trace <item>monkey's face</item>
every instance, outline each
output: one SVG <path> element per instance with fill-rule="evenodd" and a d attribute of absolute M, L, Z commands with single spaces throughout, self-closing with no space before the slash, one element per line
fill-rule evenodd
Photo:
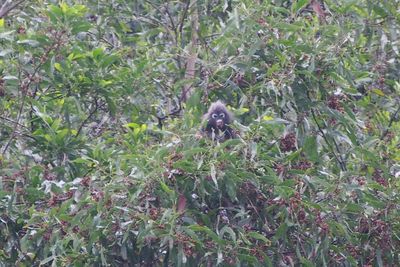
<path fill-rule="evenodd" d="M 211 119 L 210 117 L 209 123 L 214 126 L 214 128 L 222 130 L 224 130 L 226 127 L 227 122 L 226 117 L 227 117 L 225 113 L 223 112 L 216 112 L 211 114 Z"/>
<path fill-rule="evenodd" d="M 203 120 L 207 121 L 207 124 L 204 130 L 207 134 L 207 136 L 214 140 L 221 142 L 231 138 L 235 138 L 235 135 L 233 131 L 230 127 L 230 125 L 233 120 L 232 114 L 228 111 L 226 107 L 221 101 L 217 101 L 210 106 L 207 113 L 203 116 Z"/>

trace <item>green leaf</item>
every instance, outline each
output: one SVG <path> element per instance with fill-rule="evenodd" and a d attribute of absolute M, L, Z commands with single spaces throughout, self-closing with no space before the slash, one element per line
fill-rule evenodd
<path fill-rule="evenodd" d="M 273 117 L 266 115 L 265 116 L 264 115 L 262 119 L 265 121 L 270 121 L 274 119 Z"/>
<path fill-rule="evenodd" d="M 195 162 L 192 160 L 180 160 L 176 162 L 173 165 L 174 168 L 181 169 L 185 171 L 186 172 L 192 172 L 196 170 L 197 169 L 196 162 Z"/>
<path fill-rule="evenodd" d="M 59 17 L 60 17 L 64 14 L 63 13 L 62 9 L 54 5 L 50 5 L 49 8 L 49 9 L 51 12 L 53 14 Z"/>
<path fill-rule="evenodd" d="M 279 240 L 279 239 L 284 237 L 285 235 L 286 237 L 286 233 L 288 229 L 288 227 L 287 223 L 284 222 L 282 223 L 281 224 L 276 231 L 274 238 L 274 240 Z"/>
<path fill-rule="evenodd" d="M 307 5 L 309 4 L 309 0 L 297 0 L 293 5 L 293 6 L 292 10 L 297 13 L 303 8 Z"/>
<path fill-rule="evenodd" d="M 318 148 L 317 140 L 315 136 L 307 136 L 304 145 L 304 151 L 306 155 L 307 158 L 314 162 L 318 162 L 319 161 Z"/>
<path fill-rule="evenodd" d="M 202 154 L 208 151 L 207 150 L 206 148 L 197 147 L 193 147 L 195 148 L 190 148 L 190 149 L 183 152 L 185 158 L 188 158 L 194 156 L 192 155 L 197 155 Z"/>
<path fill-rule="evenodd" d="M 13 39 L 14 30 L 6 32 L 0 32 L 0 40 L 5 40 L 12 41 Z"/>
<path fill-rule="evenodd" d="M 203 232 L 207 234 L 210 237 L 217 243 L 221 245 L 223 245 L 227 242 L 224 240 L 219 238 L 217 234 L 212 231 L 212 230 L 205 226 L 196 225 L 192 225 L 188 227 L 191 230 L 195 232 Z"/>
<path fill-rule="evenodd" d="M 374 196 L 370 193 L 366 192 L 364 192 L 363 196 L 363 200 L 368 204 L 374 207 L 374 208 L 381 209 L 385 207 L 386 205 L 385 201 L 381 200 Z"/>
<path fill-rule="evenodd" d="M 345 206 L 345 210 L 348 212 L 349 212 L 357 214 L 363 211 L 364 209 L 364 208 L 357 204 L 353 203 L 349 203 Z"/>
<path fill-rule="evenodd" d="M 23 40 L 17 41 L 17 44 L 23 44 L 28 45 L 34 47 L 36 47 L 40 45 L 40 43 L 36 40 L 25 39 Z"/>
<path fill-rule="evenodd" d="M 211 164 L 210 167 L 210 174 L 213 181 L 217 189 L 218 189 L 217 175 L 216 177 L 217 172 L 214 164 Z"/>
<path fill-rule="evenodd" d="M 258 266 L 256 265 L 260 263 L 259 262 L 257 258 L 253 256 L 246 254 L 244 254 L 240 253 L 239 255 L 238 253 L 238 258 L 239 258 L 241 262 L 245 262 L 251 264 L 251 266 Z"/>
<path fill-rule="evenodd" d="M 286 186 L 276 186 L 275 189 L 277 194 L 282 197 L 286 199 L 287 199 L 294 194 L 295 190 L 291 188 Z"/>
<path fill-rule="evenodd" d="M 60 72 L 62 72 L 63 69 L 60 63 L 54 63 L 54 68 Z"/>
<path fill-rule="evenodd" d="M 86 32 L 93 27 L 89 23 L 81 21 L 77 21 L 79 22 L 74 23 L 71 30 L 72 34 L 77 34 L 81 32 Z"/>
<path fill-rule="evenodd" d="M 384 8 L 383 8 L 378 5 L 373 5 L 373 9 L 374 13 L 378 15 L 379 17 L 383 18 L 388 16 L 388 13 L 386 12 Z"/>
<path fill-rule="evenodd" d="M 44 259 L 41 261 L 40 260 L 40 265 L 45 265 L 50 262 L 54 260 L 56 258 L 53 256 L 49 256 L 51 257 L 48 257 Z"/>
<path fill-rule="evenodd" d="M 315 263 L 314 263 L 307 259 L 303 257 L 302 258 L 301 256 L 300 261 L 302 265 L 303 266 L 308 267 L 312 267 L 316 266 Z"/>
<path fill-rule="evenodd" d="M 117 108 L 115 103 L 113 99 L 115 99 L 108 96 L 105 96 L 106 101 L 111 114 L 114 115 L 115 115 Z"/>
<path fill-rule="evenodd" d="M 281 181 L 277 176 L 273 175 L 269 175 L 267 176 L 261 176 L 260 179 L 261 180 L 266 184 L 273 185 L 277 185 L 281 183 Z"/>
<path fill-rule="evenodd" d="M 105 56 L 102 60 L 101 65 L 103 67 L 107 67 L 117 62 L 120 58 L 116 55 L 107 55 L 109 56 Z"/>
<path fill-rule="evenodd" d="M 98 59 L 98 58 L 103 56 L 104 54 L 103 50 L 105 50 L 101 47 L 97 48 L 92 51 L 92 54 L 93 58 Z"/>
<path fill-rule="evenodd" d="M 161 189 L 172 197 L 175 198 L 175 191 L 170 189 L 163 181 L 160 181 Z"/>
<path fill-rule="evenodd" d="M 101 85 L 99 86 L 105 87 L 113 84 L 113 81 L 111 80 L 100 80 L 99 84 Z"/>
<path fill-rule="evenodd" d="M 140 125 L 136 123 L 128 123 L 123 125 L 125 127 L 127 127 L 133 129 L 141 127 L 140 126 Z"/>
<path fill-rule="evenodd" d="M 234 231 L 232 230 L 233 229 L 227 226 L 225 226 L 220 230 L 219 235 L 219 236 L 222 240 L 224 238 L 224 234 L 227 233 L 228 233 L 231 238 L 231 239 L 235 244 L 236 242 L 236 235 Z"/>
<path fill-rule="evenodd" d="M 5 76 L 1 79 L 6 80 L 18 80 L 18 77 L 14 76 L 6 75 L 8 76 Z"/>
<path fill-rule="evenodd" d="M 67 3 L 61 2 L 59 5 L 62 13 L 67 13 L 70 9 L 70 8 Z"/>
<path fill-rule="evenodd" d="M 224 180 L 224 186 L 226 191 L 228 195 L 232 202 L 237 200 L 236 195 L 236 184 L 234 180 L 233 174 L 229 172 L 228 171 L 227 175 Z"/>
<path fill-rule="evenodd" d="M 256 232 L 254 232 L 252 231 L 247 234 L 248 237 L 263 241 L 264 242 L 269 246 L 271 245 L 271 241 L 264 236 Z"/>
<path fill-rule="evenodd" d="M 375 88 L 371 90 L 371 91 L 377 95 L 384 97 L 385 95 L 383 91 L 379 89 Z"/>
<path fill-rule="evenodd" d="M 0 57 L 4 57 L 13 52 L 13 50 L 9 49 L 4 49 L 0 51 Z"/>

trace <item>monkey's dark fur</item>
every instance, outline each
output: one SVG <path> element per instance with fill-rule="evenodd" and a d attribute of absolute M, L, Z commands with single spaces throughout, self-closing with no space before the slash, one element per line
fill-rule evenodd
<path fill-rule="evenodd" d="M 207 135 L 210 139 L 222 142 L 228 139 L 235 138 L 236 136 L 233 130 L 229 125 L 233 122 L 233 116 L 227 109 L 224 103 L 217 101 L 210 106 L 207 113 L 203 115 L 203 123 L 207 123 L 205 128 L 203 130 Z"/>

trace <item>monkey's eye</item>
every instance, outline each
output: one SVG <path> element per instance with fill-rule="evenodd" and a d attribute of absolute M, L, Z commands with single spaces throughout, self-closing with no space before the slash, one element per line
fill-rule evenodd
<path fill-rule="evenodd" d="M 220 115 L 218 115 L 222 118 L 225 118 L 225 113 L 220 113 Z"/>
<path fill-rule="evenodd" d="M 212 118 L 215 119 L 219 116 L 218 115 L 214 113 L 213 115 L 212 113 Z"/>

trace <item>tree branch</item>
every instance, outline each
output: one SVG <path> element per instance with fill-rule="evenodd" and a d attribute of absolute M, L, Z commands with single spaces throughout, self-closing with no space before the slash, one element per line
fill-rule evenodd
<path fill-rule="evenodd" d="M 78 130 L 75 136 L 76 138 L 79 135 L 82 130 L 84 126 L 91 117 L 96 113 L 100 106 L 99 107 L 98 101 L 99 100 L 95 99 L 95 107 L 93 109 L 84 121 L 83 121 L 78 129 Z"/>
<path fill-rule="evenodd" d="M 193 9 L 193 12 L 191 16 L 191 27 L 192 31 L 191 38 L 191 43 L 189 49 L 189 53 L 188 58 L 186 63 L 185 80 L 190 80 L 195 78 L 195 64 L 197 60 L 197 50 L 198 36 L 199 20 L 198 13 L 197 4 L 196 0 L 191 0 L 191 5 Z M 192 81 L 191 81 L 184 85 L 182 92 L 181 99 L 184 103 L 193 93 Z"/>
<path fill-rule="evenodd" d="M 57 51 L 61 45 L 62 33 L 57 35 L 53 45 L 47 48 L 44 54 L 40 57 L 39 64 L 36 66 L 31 74 L 28 73 L 26 78 L 20 83 L 19 87 L 22 93 L 22 98 L 20 106 L 18 112 L 17 118 L 14 125 L 13 130 L 11 134 L 9 139 L 4 147 L 2 154 L 5 155 L 6 152 L 11 144 L 12 140 L 16 137 L 17 128 L 20 123 L 28 92 L 30 86 L 35 79 L 36 74 L 38 73 L 40 69 L 47 61 L 49 54 L 53 51 Z"/>
<path fill-rule="evenodd" d="M 18 0 L 20 1 L 15 1 L 15 3 L 12 3 L 12 1 L 6 1 L 2 6 L 0 9 L 0 19 L 4 17 L 12 10 L 25 1 L 27 0 Z"/>
<path fill-rule="evenodd" d="M 343 159 L 340 154 L 340 151 L 338 151 L 339 155 L 336 155 L 334 148 L 323 131 L 316 118 L 316 116 L 313 108 L 311 108 L 311 111 L 313 119 L 317 126 L 318 130 L 321 134 L 323 138 L 327 144 L 330 148 L 342 171 L 346 171 L 347 169 L 346 165 Z M 336 149 L 339 150 L 338 146 L 337 145 L 335 141 L 335 143 Z"/>
<path fill-rule="evenodd" d="M 155 115 L 158 121 L 158 126 L 161 130 L 163 126 L 163 121 L 169 117 L 178 115 L 181 112 L 182 108 L 181 102 L 179 98 L 178 100 L 178 105 L 179 105 L 177 109 L 172 110 L 169 114 L 162 116 L 157 116 L 157 114 Z"/>
<path fill-rule="evenodd" d="M 380 139 L 383 140 L 389 132 L 389 130 L 391 127 L 393 123 L 400 111 L 400 104 L 399 102 L 399 106 L 395 113 L 391 116 L 387 129 L 385 130 Z"/>

